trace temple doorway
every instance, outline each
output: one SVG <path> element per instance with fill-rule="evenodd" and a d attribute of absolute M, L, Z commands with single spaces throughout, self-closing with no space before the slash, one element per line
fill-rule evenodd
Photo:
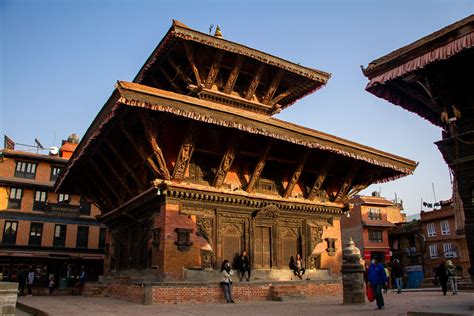
<path fill-rule="evenodd" d="M 271 227 L 255 226 L 255 237 L 254 260 L 254 268 L 259 269 L 271 269 Z"/>

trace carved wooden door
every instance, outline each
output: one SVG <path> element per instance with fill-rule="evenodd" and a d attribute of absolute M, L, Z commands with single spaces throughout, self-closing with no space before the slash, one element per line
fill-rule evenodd
<path fill-rule="evenodd" d="M 254 268 L 259 269 L 269 269 L 271 266 L 271 231 L 270 227 L 266 227 L 256 226 L 255 229 L 255 238 L 254 261 Z"/>
<path fill-rule="evenodd" d="M 235 260 L 242 251 L 242 234 L 237 227 L 233 225 L 229 225 L 225 231 L 222 238 L 223 246 L 222 244 L 223 250 L 223 259 L 228 259 L 235 269 Z"/>
<path fill-rule="evenodd" d="M 293 230 L 289 229 L 285 231 L 284 231 L 282 235 L 281 243 L 282 247 L 282 258 L 281 267 L 284 269 L 288 267 L 289 267 L 291 257 L 296 258 L 296 254 L 298 253 L 298 238 L 296 234 Z"/>

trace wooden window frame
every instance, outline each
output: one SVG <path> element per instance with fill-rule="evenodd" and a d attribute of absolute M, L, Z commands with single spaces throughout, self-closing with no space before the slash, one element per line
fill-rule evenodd
<path fill-rule="evenodd" d="M 36 175 L 37 167 L 37 163 L 33 162 L 25 161 L 19 161 L 21 160 L 17 161 L 16 162 L 14 173 L 14 176 L 19 178 L 34 179 L 35 179 Z"/>

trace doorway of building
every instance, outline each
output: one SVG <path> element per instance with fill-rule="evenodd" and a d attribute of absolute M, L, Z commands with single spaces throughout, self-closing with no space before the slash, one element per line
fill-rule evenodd
<path fill-rule="evenodd" d="M 254 267 L 257 269 L 271 269 L 271 227 L 256 226 L 255 229 L 254 242 L 255 240 L 254 257 Z"/>

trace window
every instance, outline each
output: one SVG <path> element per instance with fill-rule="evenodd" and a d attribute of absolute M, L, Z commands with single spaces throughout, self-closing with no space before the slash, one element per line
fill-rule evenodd
<path fill-rule="evenodd" d="M 69 204 L 70 200 L 70 198 L 69 194 L 62 194 L 62 193 L 58 195 L 58 203 Z"/>
<path fill-rule="evenodd" d="M 382 230 L 370 230 L 368 231 L 369 235 L 369 241 L 371 242 L 382 243 L 383 241 L 383 234 Z"/>
<path fill-rule="evenodd" d="M 55 226 L 54 235 L 53 246 L 56 247 L 63 247 L 65 246 L 66 232 L 67 226 L 65 225 L 57 225 Z"/>
<path fill-rule="evenodd" d="M 106 228 L 100 228 L 99 235 L 99 249 L 103 249 L 105 248 L 106 234 Z"/>
<path fill-rule="evenodd" d="M 372 220 L 381 220 L 382 218 L 382 216 L 380 208 L 369 208 L 368 218 Z"/>
<path fill-rule="evenodd" d="M 88 202 L 85 198 L 81 197 L 80 202 L 80 215 L 90 215 L 91 209 L 91 203 Z"/>
<path fill-rule="evenodd" d="M 442 235 L 446 235 L 450 234 L 450 229 L 448 220 L 444 220 L 443 222 L 442 220 L 440 224 L 441 228 L 441 233 Z"/>
<path fill-rule="evenodd" d="M 445 258 L 457 258 L 457 254 L 455 250 L 453 248 L 451 243 L 444 243 L 443 245 L 443 249 Z"/>
<path fill-rule="evenodd" d="M 9 245 L 13 245 L 16 243 L 16 239 L 18 224 L 18 222 L 8 221 L 6 221 L 5 224 L 3 238 L 3 244 Z"/>
<path fill-rule="evenodd" d="M 36 169 L 36 163 L 20 161 L 17 161 L 14 176 L 17 177 L 25 178 L 30 179 L 35 179 Z"/>
<path fill-rule="evenodd" d="M 11 209 L 20 209 L 21 207 L 22 193 L 22 189 L 20 188 L 11 188 L 8 202 L 8 208 Z"/>
<path fill-rule="evenodd" d="M 436 232 L 434 223 L 431 223 L 427 224 L 427 231 L 428 237 L 431 237 L 436 236 Z"/>
<path fill-rule="evenodd" d="M 433 245 L 429 245 L 430 258 L 438 258 L 438 252 L 437 245 L 435 244 Z"/>
<path fill-rule="evenodd" d="M 43 224 L 41 223 L 33 223 L 32 221 L 30 228 L 29 246 L 41 246 L 42 232 L 43 228 Z"/>
<path fill-rule="evenodd" d="M 33 206 L 33 210 L 39 210 L 43 211 L 45 209 L 47 198 L 47 192 L 45 191 L 36 191 L 35 193 L 35 197 Z"/>
<path fill-rule="evenodd" d="M 50 180 L 52 181 L 56 181 L 60 174 L 62 170 L 62 167 L 52 166 L 51 165 L 51 169 Z"/>
<path fill-rule="evenodd" d="M 76 244 L 77 248 L 87 248 L 88 246 L 88 241 L 89 227 L 85 226 L 78 226 L 77 236 L 77 240 Z"/>

